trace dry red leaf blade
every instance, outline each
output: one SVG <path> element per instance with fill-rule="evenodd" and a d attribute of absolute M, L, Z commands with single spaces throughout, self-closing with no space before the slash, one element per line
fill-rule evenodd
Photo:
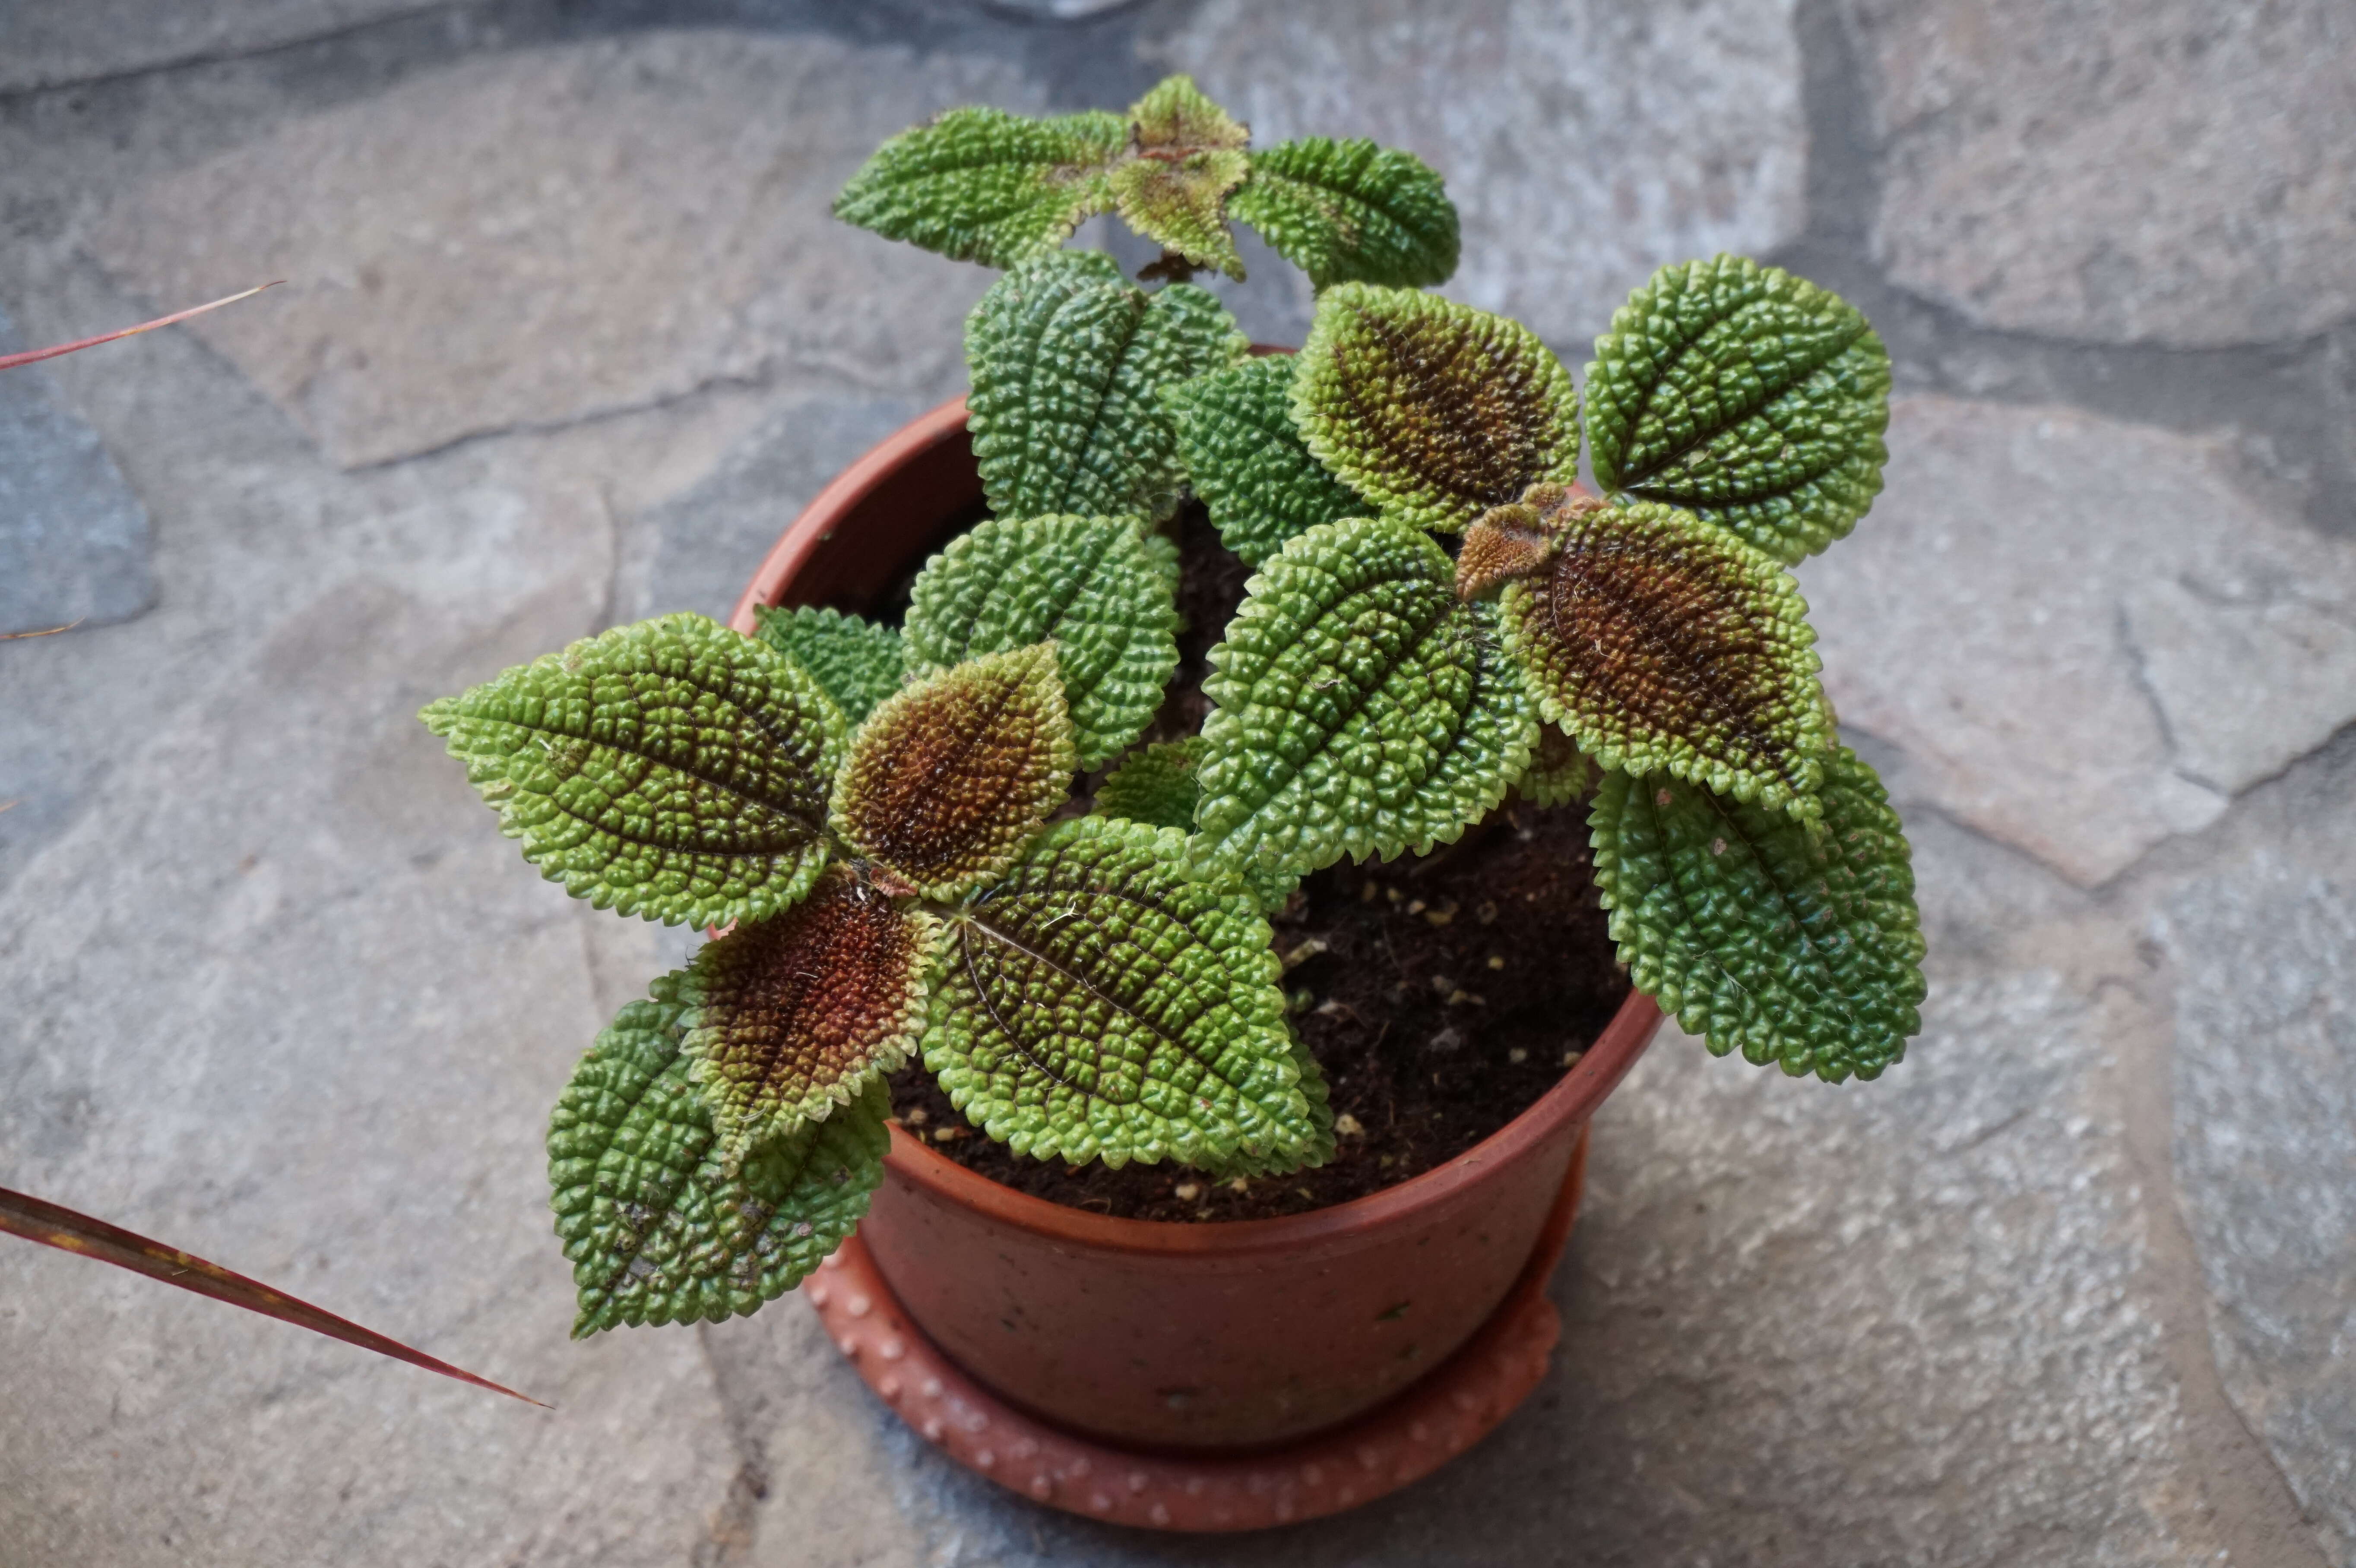
<path fill-rule="evenodd" d="M 541 1403 L 212 1263 L 98 1220 L 25 1194 L 0 1188 L 0 1231 L 112 1264 L 168 1285 L 255 1312 L 447 1377 L 546 1408 Z"/>
<path fill-rule="evenodd" d="M 0 356 L 0 370 L 40 361 L 182 322 L 200 315 L 251 297 L 278 284 L 281 280 L 256 286 L 235 294 L 111 333 L 10 355 Z"/>

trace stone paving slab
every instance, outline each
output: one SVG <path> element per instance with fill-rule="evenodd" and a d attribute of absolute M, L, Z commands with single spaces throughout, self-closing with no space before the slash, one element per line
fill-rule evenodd
<path fill-rule="evenodd" d="M 0 378 L 0 635 L 72 624 L 101 625 L 136 616 L 154 602 L 155 587 L 150 568 L 152 540 L 147 514 L 89 425 L 62 406 L 49 373 L 34 365 Z M 0 312 L 0 354 L 30 348 Z"/>
<path fill-rule="evenodd" d="M 466 804 L 412 712 L 434 690 L 588 629 L 608 573 L 611 535 L 577 487 L 448 474 L 355 491 L 294 457 L 261 496 L 238 483 L 253 450 L 233 420 L 214 425 L 218 458 L 182 453 L 162 575 L 179 590 L 236 577 L 236 591 L 175 593 L 142 622 L 10 648 L 10 672 L 85 722 L 122 706 L 127 685 L 152 718 L 114 736 L 108 768 L 8 885 L 0 966 L 8 975 L 0 1131 L 10 1181 L 186 1244 L 531 1390 L 564 1411 L 561 1419 L 372 1364 L 343 1349 L 70 1258 L 10 1253 L 8 1421 L 0 1424 L 0 1536 L 37 1561 L 364 1562 L 381 1551 L 515 1554 L 553 1537 L 575 1561 L 659 1561 L 681 1551 L 729 1470 L 716 1402 L 691 1339 L 566 1348 L 563 1267 L 548 1251 L 540 1136 L 547 1100 L 599 1017 L 577 915 L 518 869 L 506 848 L 454 830 Z M 181 417 L 204 403 L 200 376 L 177 378 Z"/>
<path fill-rule="evenodd" d="M 692 32 L 487 55 L 412 79 L 341 108 L 288 122 L 231 150 L 123 196 L 91 240 L 114 275 L 152 298 L 201 297 L 221 279 L 288 279 L 273 312 L 209 317 L 196 330 L 236 362 L 341 464 L 378 464 L 511 427 L 550 427 L 594 414 L 648 406 L 715 383 L 821 371 L 846 389 L 939 400 L 962 389 L 961 319 L 989 276 L 853 230 L 828 214 L 833 193 L 882 139 L 943 108 L 972 99 L 1036 109 L 1038 92 L 996 62 L 934 59 L 920 70 L 909 51 L 810 37 L 779 39 Z"/>
<path fill-rule="evenodd" d="M 2174 1146 L 2182 1200 L 2211 1296 L 2210 1325 L 2227 1392 L 2251 1427 L 2266 1443 L 2335 1562 L 2356 1561 L 2356 758 L 2339 755 L 2282 832 L 2242 843 L 2215 874 L 2173 895 L 2153 925 L 2179 976 Z"/>
<path fill-rule="evenodd" d="M 272 48 L 382 19 L 447 7 L 448 0 L 225 0 L 201 5 L 155 4 L 153 0 L 70 0 L 70 4 L 13 4 L 0 10 L 0 92 L 83 81 L 186 61 Z"/>
<path fill-rule="evenodd" d="M 1408 0 L 1269 5 L 1248 0 L 1209 0 L 1151 51 L 1157 65 L 1191 71 L 1264 142 L 1303 134 L 1363 135 L 1413 151 L 1442 172 L 1463 219 L 1463 264 L 1441 292 L 1524 321 L 1578 365 L 1617 306 L 1657 266 L 1725 250 L 1760 253 L 1796 235 L 1802 223 L 1805 154 L 1791 0 L 1732 0 L 1707 5 L 1616 0 L 1565 7 L 1537 0 L 1468 0 L 1442 6 Z"/>
<path fill-rule="evenodd" d="M 2340 0 L 2290 0 L 2262 5 L 2219 5 L 2201 0 L 2117 0 L 2056 5 L 2044 0 L 1849 0 L 1870 72 L 1873 109 L 1887 147 L 1877 244 L 1894 278 L 1996 325 L 2104 340 L 2205 346 L 2277 339 L 2317 331 L 2356 314 L 2356 15 Z"/>
<path fill-rule="evenodd" d="M 1892 787 L 2044 861 L 2083 886 L 2105 882 L 2160 841 L 2214 823 L 2234 795 L 2319 745 L 2356 716 L 2356 542 L 2318 535 L 2222 441 L 2177 435 L 2053 407 L 2018 408 L 1912 395 L 1893 404 L 1886 492 L 1852 538 L 1802 568 L 1831 694 L 1845 722 L 1892 744 L 1901 754 Z"/>

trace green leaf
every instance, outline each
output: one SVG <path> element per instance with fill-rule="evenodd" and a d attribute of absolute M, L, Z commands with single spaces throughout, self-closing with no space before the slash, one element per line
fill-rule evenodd
<path fill-rule="evenodd" d="M 1005 869 L 1067 795 L 1076 760 L 1053 643 L 980 657 L 916 682 L 881 705 L 855 735 L 833 797 L 832 826 L 850 846 L 873 863 L 870 875 L 891 891 L 951 901 Z"/>
<path fill-rule="evenodd" d="M 1034 121 L 990 108 L 960 108 L 892 138 L 854 175 L 834 203 L 835 216 L 890 239 L 905 240 L 954 258 L 1004 268 L 1058 247 L 1084 219 L 1115 205 L 1107 173 L 1127 152 L 1130 133 L 1119 116 L 1098 112 Z"/>
<path fill-rule="evenodd" d="M 1226 197 L 1247 177 L 1248 131 L 1201 93 L 1190 77 L 1173 75 L 1156 85 L 1130 111 L 1132 139 L 1130 155 L 1108 176 L 1119 215 L 1133 229 L 1198 266 L 1214 267 L 1240 281 L 1245 274 L 1226 219 Z"/>
<path fill-rule="evenodd" d="M 921 912 L 904 909 L 844 867 L 831 867 L 807 901 L 776 919 L 740 926 L 703 945 L 686 972 L 679 999 L 693 1006 L 683 1047 L 713 1115 L 725 1168 L 733 1168 L 754 1145 L 795 1134 L 807 1122 L 825 1119 L 905 1062 L 916 1048 L 926 1013 L 926 977 L 937 922 Z"/>
<path fill-rule="evenodd" d="M 1293 383 L 1294 421 L 1316 459 L 1362 496 L 1421 528 L 1459 531 L 1490 507 L 1515 501 L 1534 483 L 1575 481 L 1578 457 L 1577 395 L 1567 370 L 1534 334 L 1508 319 L 1424 293 L 1348 283 L 1323 293 Z"/>
<path fill-rule="evenodd" d="M 1452 563 L 1430 539 L 1398 520 L 1346 519 L 1300 535 L 1264 564 L 1211 661 L 1204 690 L 1215 704 L 1202 730 L 1200 852 L 1228 855 L 1239 865 L 1301 874 L 1350 857 L 1389 856 L 1449 840 L 1498 803 L 1527 762 L 1537 728 L 1522 677 L 1499 646 L 1495 606 L 1461 603 L 1452 592 Z"/>
<path fill-rule="evenodd" d="M 1175 596 L 1183 580 L 1183 566 L 1180 549 L 1176 540 L 1161 529 L 1148 529 L 1141 534 L 1141 542 L 1150 560 L 1163 581 L 1174 605 Z"/>
<path fill-rule="evenodd" d="M 1548 807 L 1568 805 L 1585 797 L 1596 785 L 1603 773 L 1599 764 L 1579 749 L 1577 742 L 1556 724 L 1542 724 L 1528 768 L 1515 783 L 1516 793 L 1535 805 Z"/>
<path fill-rule="evenodd" d="M 1890 380 L 1887 353 L 1861 314 L 1837 296 L 1779 270 L 1723 254 L 1714 260 L 1663 268 L 1616 313 L 1585 374 L 1591 454 L 1599 484 L 1683 507 L 1725 527 L 1779 560 L 1793 564 L 1847 534 L 1880 489 Z"/>
<path fill-rule="evenodd" d="M 1120 817 L 1151 826 L 1191 831 L 1201 793 L 1194 771 L 1201 748 L 1199 735 L 1178 741 L 1151 744 L 1130 754 L 1104 780 L 1095 795 L 1095 814 Z"/>
<path fill-rule="evenodd" d="M 573 1267 L 579 1303 L 574 1338 L 626 1324 L 714 1321 L 749 1313 L 798 1284 L 856 1228 L 881 1178 L 890 1106 L 887 1089 L 879 1082 L 844 1111 L 752 1151 L 731 1175 L 720 1162 L 711 1117 L 680 1047 L 687 1005 L 680 999 L 680 974 L 656 981 L 651 998 L 625 1007 L 576 1068 L 554 1109 L 548 1141 L 556 1232 Z"/>
<path fill-rule="evenodd" d="M 1182 834 L 1104 816 L 1060 822 L 986 896 L 952 918 L 924 1058 L 960 1112 L 1020 1154 L 1112 1166 L 1172 1159 L 1217 1169 L 1277 1170 L 1321 1162 L 1332 1148 L 1323 1079 L 1289 1030 L 1269 929 L 1248 893 L 1231 879 L 1203 879 L 1187 871 Z"/>
<path fill-rule="evenodd" d="M 1151 295 L 1127 283 L 1110 258 L 1099 252 L 1060 252 L 1016 268 L 990 290 L 968 318 L 966 347 L 971 379 L 969 426 L 986 493 L 994 514 L 1017 519 L 1061 514 L 1162 517 L 1173 510 L 1182 477 L 1173 430 L 1157 398 L 1158 389 L 1242 358 L 1248 345 L 1214 295 L 1192 285 L 1174 284 Z"/>
<path fill-rule="evenodd" d="M 1200 735 L 1151 745 L 1131 753 L 1097 789 L 1094 813 L 1192 832 L 1202 792 L 1196 774 L 1204 747 Z M 1280 910 L 1301 880 L 1300 873 L 1258 860 L 1238 862 L 1199 843 L 1190 843 L 1190 856 L 1200 855 L 1211 874 L 1237 876 L 1262 911 Z"/>
<path fill-rule="evenodd" d="M 1788 571 L 1753 548 L 1689 515 L 1654 502 L 1548 513 L 1547 530 L 1557 549 L 1540 574 L 1509 587 L 1503 599 L 1507 644 L 1528 675 L 1544 719 L 1561 726 L 1603 765 L 1641 775 L 1662 770 L 1746 800 L 1812 816 L 1829 731 L 1805 604 Z"/>
<path fill-rule="evenodd" d="M 545 877 L 599 907 L 673 923 L 710 926 L 766 917 L 799 901 L 825 866 L 826 795 L 841 752 L 839 715 L 814 680 L 774 649 L 699 615 L 679 613 L 612 630 L 425 708 L 420 718 L 467 767 L 468 777 Z"/>
<path fill-rule="evenodd" d="M 1290 539 L 1319 524 L 1372 513 L 1373 508 L 1322 468 L 1300 437 L 1291 415 L 1292 356 L 1268 356 L 1167 388 L 1162 396 L 1173 419 L 1181 458 L 1192 487 L 1205 506 L 1225 546 L 1254 567 Z"/>
<path fill-rule="evenodd" d="M 756 635 L 769 645 L 795 659 L 818 683 L 853 727 L 865 719 L 874 706 L 898 689 L 905 667 L 900 632 L 829 609 L 805 607 L 787 610 L 756 606 Z"/>
<path fill-rule="evenodd" d="M 1878 778 L 1854 753 L 1840 748 L 1827 761 L 1821 824 L 1722 797 L 1687 782 L 1607 774 L 1591 816 L 1596 879 L 1631 979 L 1719 1055 L 1737 1048 L 1753 1063 L 1777 1061 L 1793 1075 L 1813 1072 L 1826 1081 L 1875 1077 L 1901 1057 L 1925 993 L 1909 847 Z"/>
<path fill-rule="evenodd" d="M 1251 155 L 1249 179 L 1228 198 L 1229 214 L 1258 230 L 1275 251 L 1306 271 L 1316 289 L 1348 281 L 1408 288 L 1439 284 L 1452 275 L 1460 255 L 1459 219 L 1438 174 L 1409 153 L 1382 149 L 1370 140 L 1312 137 L 1280 144 Z"/>
<path fill-rule="evenodd" d="M 981 656 L 1054 640 L 1080 770 L 1093 770 L 1132 742 L 1158 709 L 1178 656 L 1174 635 L 1178 624 L 1167 542 L 1144 534 L 1131 518 L 1056 516 L 983 522 L 931 560 L 917 579 L 907 620 L 905 653 L 911 673 L 926 675 Z"/>

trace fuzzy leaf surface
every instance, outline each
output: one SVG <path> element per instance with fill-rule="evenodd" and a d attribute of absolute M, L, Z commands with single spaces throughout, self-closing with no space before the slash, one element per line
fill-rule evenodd
<path fill-rule="evenodd" d="M 467 767 L 469 779 L 544 876 L 593 904 L 674 924 L 717 925 L 771 915 L 801 899 L 825 866 L 825 800 L 841 750 L 839 713 L 812 678 L 776 650 L 699 615 L 680 613 L 614 629 L 426 707 L 420 718 Z"/>
<path fill-rule="evenodd" d="M 851 727 L 862 722 L 876 705 L 898 689 L 905 668 L 901 635 L 896 629 L 823 608 L 801 607 L 789 610 L 756 606 L 756 634 L 763 642 L 795 659 L 835 703 Z"/>
<path fill-rule="evenodd" d="M 1095 795 L 1095 814 L 1125 818 L 1151 826 L 1191 831 L 1201 793 L 1195 772 L 1201 747 L 1199 735 L 1174 741 L 1154 743 L 1131 753 L 1103 782 Z"/>
<path fill-rule="evenodd" d="M 1826 760 L 1823 820 L 1814 825 L 1677 780 L 1607 774 L 1591 816 L 1595 877 L 1632 981 L 1720 1055 L 1737 1048 L 1753 1063 L 1776 1062 L 1794 1076 L 1812 1072 L 1826 1081 L 1875 1077 L 1901 1057 L 1925 993 L 1910 849 L 1878 778 L 1854 753 L 1840 748 Z"/>
<path fill-rule="evenodd" d="M 1202 499 L 1226 548 L 1254 567 L 1295 536 L 1323 523 L 1369 514 L 1374 509 L 1324 469 L 1311 453 L 1295 427 L 1290 411 L 1294 357 L 1269 355 L 1167 388 L 1162 395 L 1173 420 L 1181 459 L 1194 493 Z"/>
<path fill-rule="evenodd" d="M 1093 770 L 1130 744 L 1152 718 L 1177 662 L 1177 615 L 1165 540 L 1142 534 L 1134 518 L 1054 516 L 986 521 L 957 539 L 926 565 L 915 585 L 905 639 L 907 666 L 913 674 L 930 674 L 980 656 L 1054 640 L 1080 770 Z"/>
<path fill-rule="evenodd" d="M 1332 1150 L 1325 1083 L 1288 1028 L 1269 928 L 1248 894 L 1231 879 L 1204 879 L 1186 869 L 1183 835 L 1107 816 L 1060 822 L 988 894 L 950 921 L 924 1059 L 960 1112 L 1022 1155 L 1119 1165 L 1172 1159 L 1221 1170 L 1269 1171 L 1321 1162 Z"/>
<path fill-rule="evenodd" d="M 1460 245 L 1460 219 L 1437 172 L 1408 153 L 1381 148 L 1371 140 L 1313 137 L 1282 143 L 1251 155 L 1249 179 L 1228 198 L 1229 214 L 1258 230 L 1273 249 L 1307 272 L 1316 289 L 1350 281 L 1400 287 L 1423 287 L 1445 282 L 1457 267 Z"/>
<path fill-rule="evenodd" d="M 1489 508 L 1517 500 L 1533 483 L 1573 483 L 1578 463 L 1578 397 L 1567 369 L 1533 333 L 1504 317 L 1414 291 L 1348 283 L 1323 293 L 1291 388 L 1295 424 L 1320 464 L 1381 509 L 1426 528 L 1459 531 Z"/>
<path fill-rule="evenodd" d="M 752 1150 L 732 1172 L 723 1167 L 712 1119 L 681 1048 L 687 1006 L 680 997 L 680 974 L 656 981 L 649 999 L 626 1006 L 577 1066 L 552 1115 L 548 1144 L 556 1231 L 573 1266 L 579 1304 L 574 1338 L 625 1324 L 715 1321 L 749 1313 L 796 1285 L 858 1225 L 881 1179 L 890 1097 L 880 1082 L 839 1114 Z"/>
<path fill-rule="evenodd" d="M 1248 347 L 1222 305 L 1205 290 L 1176 283 L 1150 294 L 1129 284 L 1108 255 L 1058 251 L 1012 271 L 987 293 L 968 318 L 966 349 L 970 378 L 969 426 L 987 497 L 996 516 L 1018 519 L 1054 515 L 1164 517 L 1173 508 L 1182 479 L 1173 429 L 1157 397 L 1161 388 L 1235 363 Z"/>
<path fill-rule="evenodd" d="M 1789 573 L 1763 553 L 1690 515 L 1652 502 L 1568 514 L 1554 535 L 1557 549 L 1541 574 L 1508 587 L 1503 600 L 1508 645 L 1529 676 L 1544 719 L 1560 725 L 1604 766 L 1639 774 L 1665 771 L 1744 800 L 1812 815 L 1829 731 L 1805 604 Z"/>
<path fill-rule="evenodd" d="M 1249 173 L 1248 131 L 1200 92 L 1190 77 L 1173 76 L 1157 84 L 1130 110 L 1130 152 L 1108 175 L 1119 215 L 1130 227 L 1197 266 L 1214 267 L 1240 281 L 1245 274 L 1226 221 L 1226 198 Z"/>
<path fill-rule="evenodd" d="M 1557 549 L 1547 510 L 1526 501 L 1491 509 L 1464 530 L 1456 560 L 1456 586 L 1460 597 L 1467 599 L 1489 597 L 1507 584 L 1541 571 Z M 1525 496 L 1561 490 L 1561 486 L 1537 486 Z"/>
<path fill-rule="evenodd" d="M 1887 353 L 1862 315 L 1838 297 L 1777 269 L 1724 254 L 1714 260 L 1663 268 L 1616 313 L 1585 374 L 1593 468 L 1601 485 L 1677 506 L 1718 523 L 1788 565 L 1847 534 L 1880 490 L 1890 381 Z"/>
<path fill-rule="evenodd" d="M 1115 205 L 1108 171 L 1127 152 L 1128 128 L 1120 117 L 1101 112 L 1033 120 L 991 108 L 959 108 L 888 140 L 852 177 L 834 202 L 835 216 L 890 239 L 905 240 L 951 257 L 1002 268 L 1056 249 L 1086 218 Z"/>
<path fill-rule="evenodd" d="M 704 944 L 684 974 L 680 997 L 693 1006 L 683 1047 L 712 1115 L 724 1164 L 734 1167 L 755 1144 L 785 1136 L 851 1103 L 910 1057 L 924 1029 L 926 970 L 936 922 L 919 911 L 905 910 L 841 866 L 830 868 L 808 900 L 776 918 L 739 927 Z"/>
<path fill-rule="evenodd" d="M 1053 644 L 1039 644 L 961 664 L 913 684 L 880 706 L 855 736 L 833 796 L 834 827 L 856 851 L 926 898 L 951 901 L 1005 869 L 1067 795 L 1076 761 Z"/>
<path fill-rule="evenodd" d="M 1527 763 L 1537 727 L 1523 678 L 1500 647 L 1496 607 L 1456 599 L 1450 559 L 1430 538 L 1398 519 L 1352 519 L 1314 528 L 1286 544 L 1253 579 L 1203 688 L 1215 705 L 1202 729 L 1200 850 L 1229 856 L 1238 866 L 1301 875 L 1349 857 L 1389 856 L 1451 839 L 1497 803 Z"/>

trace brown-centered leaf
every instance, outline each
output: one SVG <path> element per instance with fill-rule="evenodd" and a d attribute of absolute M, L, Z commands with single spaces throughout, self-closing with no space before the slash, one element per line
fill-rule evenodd
<path fill-rule="evenodd" d="M 871 866 L 880 885 L 944 901 L 955 900 L 1007 868 L 1066 796 L 1076 764 L 1074 732 L 1059 677 L 1055 644 L 1041 643 L 961 664 L 907 687 L 878 707 L 852 740 L 849 761 L 834 786 L 833 827 Z"/>
<path fill-rule="evenodd" d="M 1741 800 L 1812 816 L 1828 735 L 1806 607 L 1789 574 L 1765 554 L 1693 516 L 1654 502 L 1579 510 L 1567 506 L 1544 516 L 1556 547 L 1544 571 L 1508 588 L 1504 602 L 1507 642 L 1530 678 L 1545 719 L 1559 725 L 1604 766 L 1640 775 L 1663 770 Z"/>
<path fill-rule="evenodd" d="M 807 1122 L 823 1120 L 906 1060 L 921 1033 L 926 996 L 925 975 L 937 923 L 932 917 L 900 905 L 844 866 L 827 870 L 809 898 L 776 918 L 739 927 L 704 945 L 684 975 L 678 999 L 689 1008 L 682 1049 L 701 1088 L 728 1169 L 754 1145 L 793 1135 Z"/>
<path fill-rule="evenodd" d="M 1432 530 L 1459 531 L 1490 508 L 1515 501 L 1533 483 L 1574 481 L 1578 456 L 1577 395 L 1566 368 L 1532 332 L 1504 317 L 1415 291 L 1348 283 L 1324 291 L 1293 379 L 1293 416 L 1311 452 L 1330 472 L 1386 513 Z"/>

